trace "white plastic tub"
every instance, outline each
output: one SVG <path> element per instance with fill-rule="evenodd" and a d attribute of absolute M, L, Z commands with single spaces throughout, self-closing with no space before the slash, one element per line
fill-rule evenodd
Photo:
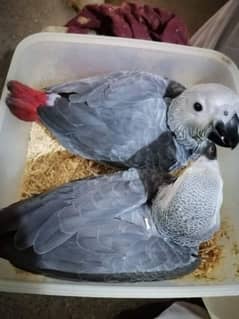
<path fill-rule="evenodd" d="M 201 82 L 217 82 L 226 85 L 239 92 L 239 73 L 234 64 L 224 55 L 208 50 L 168 44 L 162 44 L 146 41 L 104 37 L 74 35 L 54 33 L 41 33 L 29 37 L 21 42 L 15 51 L 6 81 L 14 79 L 36 87 L 48 85 L 66 80 L 71 80 L 97 74 L 122 70 L 142 70 L 159 73 L 189 85 Z M 235 245 L 239 244 L 239 234 L 238 230 L 239 222 L 239 148 L 234 151 L 220 149 L 219 157 L 225 183 L 224 192 L 224 203 L 222 211 L 223 219 L 227 219 L 228 229 L 228 238 L 222 240 L 224 256 L 213 272 L 213 279 L 199 280 L 189 276 L 177 280 L 151 283 L 117 284 L 83 283 L 60 281 L 30 274 L 17 270 L 4 260 L 0 260 L 0 291 L 7 291 L 46 294 L 101 297 L 147 298 L 154 298 L 239 295 L 239 258 L 236 254 Z M 20 180 L 23 172 L 30 129 L 30 125 L 18 120 L 10 114 L 4 102 L 7 92 L 6 86 L 3 91 L 0 110 L 0 179 L 1 183 L 0 196 L 0 202 L 1 208 L 17 200 L 20 186 Z"/>

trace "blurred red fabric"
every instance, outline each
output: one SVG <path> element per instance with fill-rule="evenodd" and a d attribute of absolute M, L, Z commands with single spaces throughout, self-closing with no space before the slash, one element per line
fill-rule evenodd
<path fill-rule="evenodd" d="M 94 33 L 103 35 L 133 38 L 181 44 L 188 44 L 189 35 L 187 27 L 183 20 L 175 15 L 175 14 L 168 11 L 142 4 L 125 2 L 120 6 L 114 6 L 109 4 L 97 5 L 88 5 L 83 8 L 76 17 L 75 17 L 66 24 L 69 33 Z"/>

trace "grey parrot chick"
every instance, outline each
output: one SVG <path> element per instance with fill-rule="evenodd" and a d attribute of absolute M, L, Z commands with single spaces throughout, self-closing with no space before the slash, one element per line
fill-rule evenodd
<path fill-rule="evenodd" d="M 71 152 L 93 160 L 100 161 L 127 168 L 132 167 L 140 169 L 154 167 L 168 171 L 187 165 L 188 161 L 196 159 L 200 154 L 201 142 L 209 139 L 222 146 L 233 148 L 238 144 L 239 138 L 238 131 L 239 121 L 238 117 L 239 103 L 239 97 L 230 89 L 217 83 L 197 85 L 187 89 L 181 84 L 152 73 L 132 71 L 123 71 L 105 75 L 101 75 L 54 86 L 41 91 L 30 88 L 16 81 L 10 81 L 8 85 L 9 93 L 6 102 L 11 112 L 21 120 L 30 121 L 39 121 L 48 128 L 56 139 L 67 149 Z"/>
<path fill-rule="evenodd" d="M 15 266 L 34 273 L 39 273 L 63 279 L 99 281 L 105 282 L 114 281 L 147 281 L 173 279 L 191 272 L 196 269 L 200 262 L 198 254 L 200 243 L 208 238 L 218 229 L 220 221 L 220 208 L 222 200 L 222 182 L 217 162 L 215 158 L 215 144 L 203 149 L 204 153 L 176 179 L 168 174 L 159 174 L 156 179 L 150 171 L 141 171 L 133 168 L 113 174 L 95 177 L 72 182 L 40 195 L 11 205 L 0 211 L 0 257 L 8 260 Z M 155 182 L 157 190 L 156 195 L 148 191 L 152 187 L 146 183 Z"/>

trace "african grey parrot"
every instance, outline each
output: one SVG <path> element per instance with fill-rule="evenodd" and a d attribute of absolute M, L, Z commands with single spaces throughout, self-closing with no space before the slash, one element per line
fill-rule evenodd
<path fill-rule="evenodd" d="M 103 281 L 146 281 L 170 279 L 191 272 L 198 266 L 200 259 L 198 255 L 199 245 L 203 240 L 208 240 L 219 227 L 220 223 L 220 209 L 222 201 L 222 180 L 216 158 L 216 146 L 211 143 L 203 149 L 203 154 L 176 178 L 169 174 L 155 175 L 150 172 L 133 168 L 110 175 L 106 175 L 75 181 L 43 194 L 14 204 L 0 211 L 0 257 L 7 259 L 15 266 L 31 272 L 44 274 L 63 279 Z"/>
<path fill-rule="evenodd" d="M 235 147 L 239 140 L 238 130 L 239 120 L 237 115 L 239 108 L 239 97 L 230 89 L 218 84 L 202 84 L 186 89 L 179 83 L 166 79 L 159 75 L 144 72 L 128 71 L 123 71 L 108 75 L 98 76 L 51 87 L 43 91 L 34 90 L 16 81 L 12 81 L 8 83 L 9 94 L 6 101 L 9 108 L 18 118 L 28 121 L 39 121 L 45 125 L 62 145 L 71 152 L 92 160 L 107 162 L 118 166 L 139 168 L 158 167 L 165 170 L 171 170 L 186 165 L 190 159 L 195 159 L 200 153 L 201 142 L 208 137 L 217 144 L 227 147 Z"/>

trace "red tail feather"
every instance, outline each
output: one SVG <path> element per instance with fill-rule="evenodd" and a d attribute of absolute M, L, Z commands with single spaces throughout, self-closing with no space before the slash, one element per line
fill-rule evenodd
<path fill-rule="evenodd" d="M 26 121 L 38 121 L 38 116 L 37 111 L 38 107 L 47 103 L 47 96 L 45 92 L 38 90 L 33 89 L 17 81 L 8 81 L 8 89 L 10 93 L 7 98 L 6 102 L 9 108 L 14 115 L 20 119 Z"/>

